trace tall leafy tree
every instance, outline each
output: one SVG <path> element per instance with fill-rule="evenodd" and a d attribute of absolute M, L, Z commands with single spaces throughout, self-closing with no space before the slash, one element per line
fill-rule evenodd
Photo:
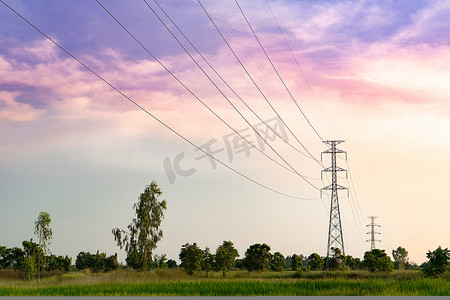
<path fill-rule="evenodd" d="M 243 261 L 243 264 L 246 269 L 250 271 L 264 271 L 268 269 L 273 256 L 270 252 L 271 248 L 267 244 L 256 244 L 252 245 L 246 250 L 245 257 Z"/>
<path fill-rule="evenodd" d="M 181 262 L 180 266 L 184 268 L 188 274 L 192 275 L 194 272 L 200 269 L 202 260 L 203 258 L 203 251 L 198 247 L 196 243 L 192 244 L 186 243 L 186 244 L 182 246 L 179 256 Z"/>
<path fill-rule="evenodd" d="M 408 262 L 408 252 L 406 249 L 399 246 L 397 249 L 391 251 L 394 259 L 394 268 L 397 269 L 401 269 L 399 270 L 405 269 L 405 267 Z"/>
<path fill-rule="evenodd" d="M 216 262 L 216 266 L 218 270 L 222 271 L 223 275 L 223 277 L 225 277 L 227 272 L 235 265 L 235 259 L 240 256 L 239 255 L 237 249 L 235 249 L 232 242 L 230 241 L 224 241 L 222 245 L 221 245 L 217 248 L 215 258 Z"/>
<path fill-rule="evenodd" d="M 160 227 L 164 215 L 164 211 L 167 207 L 166 200 L 158 201 L 162 193 L 156 182 L 152 181 L 150 185 L 146 186 L 144 191 L 139 197 L 139 201 L 132 206 L 135 211 L 135 217 L 128 226 L 128 231 L 122 230 L 116 227 L 112 230 L 115 240 L 120 249 L 124 248 L 127 253 L 126 261 L 128 265 L 137 270 L 147 270 L 151 268 L 152 257 L 152 253 L 156 246 L 163 236 L 163 233 Z"/>
<path fill-rule="evenodd" d="M 450 258 L 450 252 L 448 248 L 442 249 L 440 245 L 436 250 L 432 251 L 428 251 L 427 256 L 429 260 L 424 266 L 423 270 L 426 276 L 431 277 L 437 277 L 448 269 Z"/>
<path fill-rule="evenodd" d="M 40 282 L 40 277 L 42 254 L 45 254 L 46 251 L 51 242 L 52 234 L 52 229 L 50 228 L 51 220 L 49 213 L 41 211 L 35 223 L 35 228 L 34 233 L 38 236 L 39 240 L 38 262 L 38 266 L 37 270 L 38 274 L 38 282 Z"/>

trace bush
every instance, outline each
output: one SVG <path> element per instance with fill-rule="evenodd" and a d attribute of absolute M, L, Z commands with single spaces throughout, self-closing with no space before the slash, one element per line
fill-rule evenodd
<path fill-rule="evenodd" d="M 362 263 L 364 268 L 365 268 L 372 272 L 380 272 L 378 271 L 388 272 L 393 271 L 394 265 L 391 259 L 387 255 L 384 250 L 376 249 L 371 250 L 373 251 L 367 251 L 364 255 L 364 259 Z"/>
<path fill-rule="evenodd" d="M 167 267 L 170 269 L 176 268 L 177 266 L 177 262 L 175 260 L 169 259 L 167 262 Z"/>
<path fill-rule="evenodd" d="M 101 253 L 100 254 L 98 250 L 94 255 L 88 252 L 80 252 L 77 256 L 75 263 L 77 270 L 81 270 L 90 269 L 94 273 L 98 273 L 111 271 L 120 268 L 120 266 L 117 260 L 117 254 L 113 255 L 109 257 L 106 257 L 106 253 Z"/>
<path fill-rule="evenodd" d="M 324 259 L 321 258 L 319 254 L 316 253 L 312 253 L 308 258 L 308 267 L 312 270 L 319 270 L 323 269 L 324 265 Z"/>
<path fill-rule="evenodd" d="M 301 269 L 298 270 L 294 273 L 293 273 L 292 277 L 295 278 L 302 278 L 303 274 L 303 270 Z"/>

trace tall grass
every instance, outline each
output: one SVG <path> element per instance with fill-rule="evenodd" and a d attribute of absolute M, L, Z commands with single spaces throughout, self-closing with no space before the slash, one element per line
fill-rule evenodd
<path fill-rule="evenodd" d="M 450 296 L 450 280 L 445 278 L 436 279 L 424 278 L 422 273 L 409 271 L 388 273 L 371 273 L 362 271 L 332 272 L 305 272 L 300 280 L 292 278 L 293 272 L 254 272 L 234 271 L 229 273 L 227 278 L 223 279 L 220 272 L 210 274 L 211 278 L 206 278 L 204 273 L 198 273 L 194 276 L 190 276 L 181 270 L 158 270 L 146 272 L 138 272 L 130 270 L 124 270 L 103 274 L 92 274 L 88 272 L 72 272 L 42 279 L 39 285 L 36 280 L 29 282 L 17 279 L 13 273 L 0 274 L 0 296 L 151 296 L 292 296 L 333 295 L 337 296 L 364 295 L 377 295 L 394 296 L 398 295 L 439 296 Z"/>
<path fill-rule="evenodd" d="M 27 287 L 0 287 L 0 296 L 294 296 L 303 295 L 307 296 L 320 295 L 351 296 L 386 295 L 393 296 L 397 295 L 422 296 L 428 295 L 435 296 L 449 296 L 449 281 L 440 279 L 429 279 L 394 281 L 387 281 L 379 279 L 372 279 L 351 281 L 342 279 L 319 280 L 280 281 L 240 280 L 228 280 L 224 281 L 218 280 L 176 281 L 165 281 L 141 283 L 110 283 L 88 284 L 81 285 L 75 284 L 31 288 Z"/>

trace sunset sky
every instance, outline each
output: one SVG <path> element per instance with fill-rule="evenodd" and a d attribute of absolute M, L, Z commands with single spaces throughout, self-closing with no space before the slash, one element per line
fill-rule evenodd
<path fill-rule="evenodd" d="M 324 154 L 321 166 L 321 152 L 328 149 L 322 140 L 346 140 L 338 147 L 348 153 L 348 160 L 341 154 L 337 165 L 350 171 L 347 180 L 344 172 L 339 174 L 339 184 L 350 188 L 350 197 L 343 191 L 339 195 L 346 254 L 361 258 L 370 247 L 367 232 L 368 216 L 377 216 L 379 247 L 392 256 L 392 250 L 401 245 L 408 250 L 411 262 L 425 262 L 427 250 L 450 246 L 448 181 L 450 136 L 450 1 L 337 1 L 239 0 L 239 4 L 271 61 L 286 85 L 286 89 L 252 33 L 235 1 L 202 0 L 202 4 L 234 52 L 235 57 L 197 1 L 158 1 L 164 12 L 152 1 L 99 1 L 148 51 L 144 50 L 95 0 L 73 1 L 61 0 L 3 1 L 138 105 L 141 109 L 102 81 L 0 2 L 0 245 L 14 247 L 33 237 L 34 222 L 41 210 L 50 213 L 54 235 L 50 249 L 55 255 L 71 255 L 73 264 L 79 251 L 116 253 L 123 262 L 126 254 L 116 246 L 111 231 L 112 227 L 126 228 L 133 218 L 132 206 L 146 186 L 154 179 L 161 188 L 168 207 L 162 225 L 164 236 L 155 252 L 177 260 L 181 246 L 188 242 L 215 250 L 224 240 L 232 240 L 242 258 L 250 244 L 265 243 L 285 255 L 318 253 L 326 256 L 330 200 L 326 193 L 320 200 L 320 189 L 329 184 L 328 178 L 321 179 L 321 170 L 330 165 L 330 155 Z M 267 141 L 303 178 L 292 172 L 282 159 L 258 138 L 249 124 L 268 132 L 261 120 L 274 127 L 280 135 Z M 218 159 L 236 171 L 213 161 L 156 120 L 152 115 L 202 149 L 210 149 Z M 211 79 L 207 78 L 155 15 L 150 5 Z M 165 12 L 202 55 L 198 54 L 168 19 Z M 236 132 L 254 144 L 261 152 L 248 145 Z M 211 69 L 201 56 L 221 75 L 226 84 Z M 247 124 L 228 101 L 247 119 Z"/>

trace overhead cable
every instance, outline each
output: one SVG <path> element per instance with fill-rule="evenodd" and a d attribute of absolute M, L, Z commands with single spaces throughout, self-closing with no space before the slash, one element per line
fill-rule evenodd
<path fill-rule="evenodd" d="M 278 137 L 295 150 L 306 157 L 311 159 L 311 157 L 301 151 L 297 148 L 292 145 L 262 119 L 247 103 L 229 84 L 216 70 L 211 64 L 198 49 L 184 33 L 179 27 L 167 13 L 165 9 L 159 4 L 157 0 L 153 0 L 172 24 L 184 38 L 210 68 L 232 92 L 260 121 L 270 130 Z M 146 3 L 164 25 L 169 32 L 173 35 L 173 34 L 170 30 L 151 7 L 146 0 L 144 0 Z"/>
<path fill-rule="evenodd" d="M 234 1 L 237 5 L 241 13 L 254 36 L 272 67 L 285 88 L 291 98 L 295 104 L 298 109 L 301 113 L 307 122 L 322 142 L 324 140 L 323 139 L 315 128 L 305 114 L 297 102 L 289 89 L 282 78 L 263 46 L 246 16 L 243 11 L 237 0 Z"/>
<path fill-rule="evenodd" d="M 154 59 L 178 82 L 194 97 L 212 113 L 230 129 L 238 135 L 244 140 L 251 146 L 268 158 L 274 162 L 288 170 L 290 170 L 276 161 L 258 148 L 249 141 L 235 129 L 231 126 L 223 119 L 216 113 L 203 101 L 190 89 L 177 77 L 159 60 L 124 26 L 105 6 L 101 4 L 99 0 L 95 0 L 116 22 Z M 271 149 L 287 164 L 290 168 L 306 182 L 315 189 L 320 191 L 320 189 L 313 184 L 306 178 L 295 170 L 279 153 L 268 144 Z M 234 106 L 215 84 L 212 80 L 211 80 L 217 88 L 233 107 Z M 210 77 L 204 71 L 198 64 L 195 60 L 194 61 L 200 68 L 208 79 Z M 184 50 L 192 57 L 188 51 L 181 45 Z M 253 126 L 247 121 L 247 122 L 253 129 Z M 255 130 L 259 135 L 262 139 L 262 136 Z M 176 40 L 181 44 L 177 38 Z"/>
<path fill-rule="evenodd" d="M 202 8 L 205 13 L 225 43 L 245 72 L 254 85 L 265 100 L 273 111 L 286 127 L 291 134 L 295 139 L 303 148 L 319 165 L 323 167 L 323 166 L 310 152 L 304 145 L 297 137 L 276 110 L 262 91 L 246 68 L 233 49 L 212 18 L 202 3 L 201 0 L 197 0 L 199 4 Z"/>
<path fill-rule="evenodd" d="M 271 191 L 278 194 L 291 198 L 302 200 L 316 200 L 316 198 L 312 199 L 307 199 L 287 194 L 274 189 L 263 184 L 234 169 L 217 158 L 204 150 L 188 139 L 168 125 L 154 115 L 136 102 L 92 69 L 50 37 L 29 21 L 19 13 L 6 3 L 2 0 L 0 2 L 4 5 L 14 13 L 20 18 L 32 27 L 56 46 L 76 61 L 88 71 L 94 75 L 103 82 L 127 100 L 151 117 L 163 126 L 182 139 L 206 155 L 210 157 L 223 166 L 237 174 L 242 177 L 263 188 Z"/>

